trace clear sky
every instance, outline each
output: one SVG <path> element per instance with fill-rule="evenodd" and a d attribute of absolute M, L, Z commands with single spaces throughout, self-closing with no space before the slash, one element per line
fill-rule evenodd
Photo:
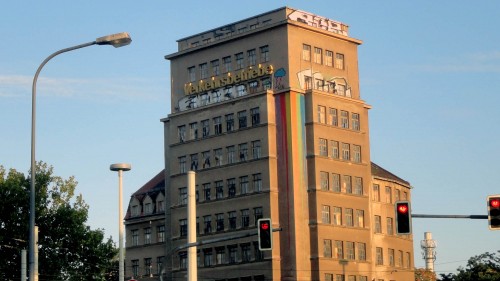
<path fill-rule="evenodd" d="M 500 128 L 494 124 L 500 123 L 500 24 L 500 1 L 330 1 L 154 1 L 48 1 L 5 1 L 0 10 L 0 165 L 28 173 L 30 162 L 31 84 L 36 69 L 45 58 L 57 50 L 92 41 L 101 36 L 128 31 L 134 40 L 130 46 L 117 49 L 109 46 L 94 46 L 60 55 L 46 65 L 38 79 L 37 158 L 54 166 L 55 174 L 66 178 L 74 174 L 79 183 L 78 190 L 90 206 L 90 225 L 94 228 L 104 228 L 107 235 L 118 241 L 118 215 L 117 174 L 108 170 L 111 163 L 130 162 L 133 170 L 124 174 L 124 209 L 128 203 L 129 195 L 163 169 L 163 128 L 160 119 L 170 113 L 169 63 L 163 57 L 176 51 L 178 39 L 286 5 L 349 24 L 350 36 L 364 41 L 359 48 L 360 85 L 362 99 L 374 107 L 370 110 L 371 160 L 412 183 L 413 214 L 486 214 L 486 196 L 500 193 L 499 179 L 500 173 Z M 420 254 L 420 243 L 426 231 L 431 232 L 438 243 L 436 266 L 437 272 L 453 272 L 471 256 L 500 249 L 500 231 L 489 231 L 486 220 L 413 219 L 416 267 L 425 266 Z"/>

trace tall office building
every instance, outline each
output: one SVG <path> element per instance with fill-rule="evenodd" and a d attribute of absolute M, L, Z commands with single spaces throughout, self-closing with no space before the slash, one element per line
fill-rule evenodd
<path fill-rule="evenodd" d="M 197 241 L 211 241 L 248 234 L 248 237 L 206 244 L 198 247 L 198 280 L 359 280 L 413 280 L 412 235 L 395 235 L 393 202 L 399 198 L 410 200 L 410 184 L 370 162 L 368 112 L 370 108 L 360 97 L 357 48 L 363 42 L 348 35 L 348 25 L 303 11 L 285 7 L 178 40 L 178 51 L 165 57 L 171 64 L 171 113 L 164 119 L 165 149 L 165 277 L 167 281 L 186 278 L 187 252 L 178 248 L 187 242 L 187 170 L 196 171 Z M 259 218 L 271 218 L 273 227 L 282 230 L 273 233 L 273 251 L 259 251 L 256 223 Z"/>

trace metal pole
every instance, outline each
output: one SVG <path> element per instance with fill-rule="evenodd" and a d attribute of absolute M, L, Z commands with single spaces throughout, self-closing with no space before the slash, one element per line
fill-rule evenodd
<path fill-rule="evenodd" d="M 119 281 L 124 281 L 124 257 L 123 244 L 124 230 L 122 220 L 123 216 L 122 197 L 122 175 L 123 171 L 119 169 L 118 173 L 119 181 L 119 199 L 118 197 L 119 205 L 119 216 L 118 220 L 119 226 Z"/>
<path fill-rule="evenodd" d="M 24 248 L 21 252 L 21 281 L 26 281 L 27 275 L 27 252 Z"/>
<path fill-rule="evenodd" d="M 188 240 L 188 244 L 192 243 L 196 243 L 196 202 L 195 181 L 195 177 L 196 173 L 194 171 L 190 171 L 187 173 L 188 197 Z M 197 281 L 197 247 L 193 246 L 188 249 L 188 281 Z"/>

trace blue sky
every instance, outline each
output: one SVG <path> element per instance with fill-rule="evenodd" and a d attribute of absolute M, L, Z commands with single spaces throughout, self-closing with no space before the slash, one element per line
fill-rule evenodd
<path fill-rule="evenodd" d="M 60 49 L 91 41 L 100 36 L 125 31 L 131 34 L 133 41 L 130 46 L 117 49 L 107 46 L 94 46 L 61 55 L 50 61 L 43 70 L 37 83 L 37 158 L 54 166 L 56 174 L 66 178 L 74 174 L 79 183 L 78 188 L 90 206 L 90 223 L 93 228 L 102 228 L 117 241 L 117 174 L 108 170 L 111 163 L 130 162 L 133 169 L 124 175 L 124 205 L 128 204 L 128 196 L 163 169 L 163 129 L 160 120 L 170 112 L 170 66 L 163 56 L 175 52 L 177 39 L 287 5 L 346 23 L 350 26 L 350 36 L 364 41 L 359 50 L 360 85 L 362 98 L 373 107 L 370 111 L 371 160 L 412 183 L 413 213 L 426 214 L 486 214 L 486 195 L 499 193 L 500 128 L 494 125 L 500 123 L 500 36 L 499 1 L 328 1 L 144 1 L 10 1 L 3 3 L 0 17 L 0 165 L 28 173 L 30 162 L 31 84 L 36 69 L 47 56 Z M 413 219 L 416 267 L 424 267 L 419 245 L 425 231 L 430 231 L 438 243 L 436 266 L 438 272 L 452 272 L 475 254 L 500 250 L 500 232 L 490 231 L 485 220 Z"/>

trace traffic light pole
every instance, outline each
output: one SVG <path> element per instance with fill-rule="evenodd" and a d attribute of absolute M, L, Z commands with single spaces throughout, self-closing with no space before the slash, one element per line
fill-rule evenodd
<path fill-rule="evenodd" d="M 488 219 L 488 216 L 486 215 L 442 215 L 422 214 L 411 214 L 411 217 L 414 218 L 445 218 L 450 219 L 448 218 L 465 219 Z"/>

